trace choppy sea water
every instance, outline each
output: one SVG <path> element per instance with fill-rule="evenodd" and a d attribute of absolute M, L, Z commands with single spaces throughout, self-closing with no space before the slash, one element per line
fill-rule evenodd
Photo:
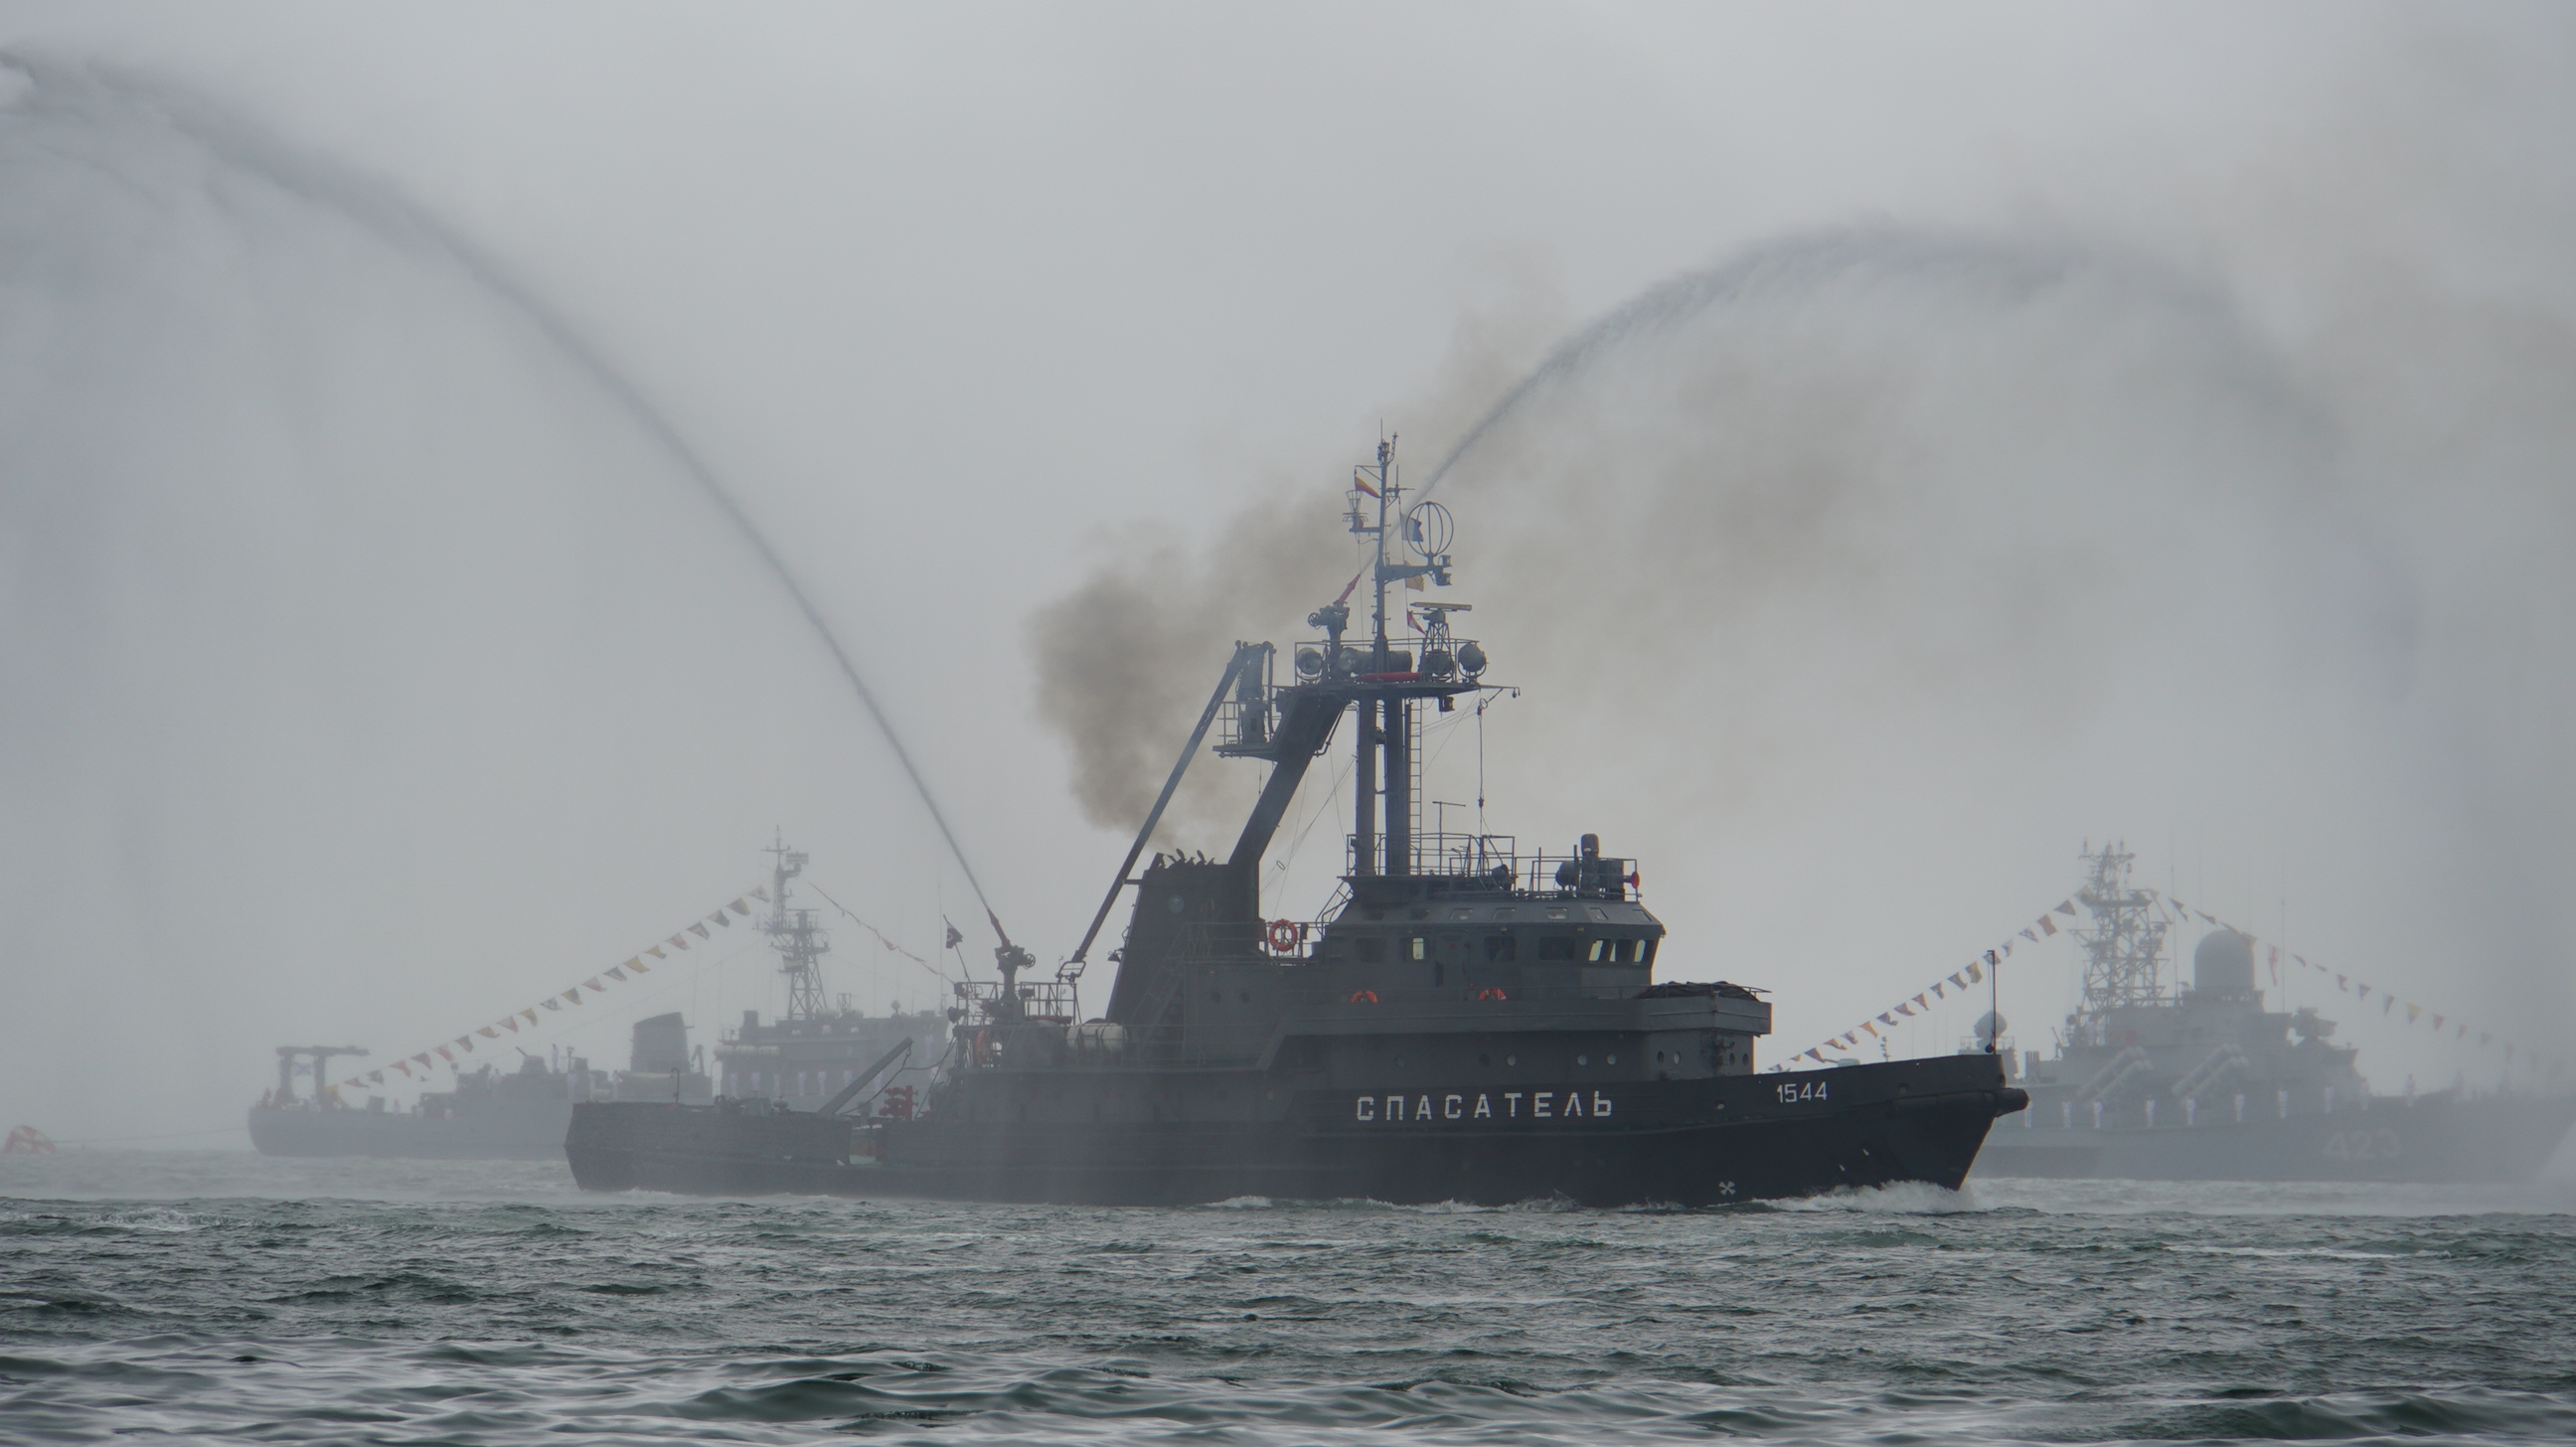
<path fill-rule="evenodd" d="M 124 1439 L 358 1443 L 771 1442 L 1612 1443 L 1743 1439 L 1825 1443 L 2576 1439 L 2576 1184 L 2451 1189 L 1995 1182 L 1699 1214 L 1242 1202 L 1184 1211 L 584 1196 L 550 1163 L 273 1162 L 242 1153 L 135 1153 L 0 1158 L 0 1441 Z"/>

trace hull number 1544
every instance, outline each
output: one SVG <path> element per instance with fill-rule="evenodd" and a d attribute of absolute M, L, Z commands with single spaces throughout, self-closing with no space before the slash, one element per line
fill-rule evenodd
<path fill-rule="evenodd" d="M 1779 1100 L 1783 1103 L 1798 1103 L 1828 1100 L 1828 1082 L 1822 1079 L 1803 1082 L 1783 1082 L 1777 1088 Z"/>

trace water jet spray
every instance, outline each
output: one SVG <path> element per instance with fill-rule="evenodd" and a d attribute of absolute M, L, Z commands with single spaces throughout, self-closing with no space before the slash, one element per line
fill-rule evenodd
<path fill-rule="evenodd" d="M 108 67 L 64 65 L 0 49 L 0 76 L 19 76 L 17 106 L 59 105 L 83 86 L 146 110 L 204 149 L 208 156 L 266 181 L 318 207 L 341 214 L 389 242 L 444 260 L 528 323 L 621 409 L 701 490 L 780 586 L 833 660 L 906 775 L 999 936 L 1000 925 L 945 813 L 887 713 L 810 595 L 741 503 L 676 426 L 565 316 L 471 241 L 387 184 L 301 152 L 198 95 Z"/>

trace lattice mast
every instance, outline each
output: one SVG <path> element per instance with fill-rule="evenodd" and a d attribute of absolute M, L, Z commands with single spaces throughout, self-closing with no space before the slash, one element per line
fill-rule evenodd
<path fill-rule="evenodd" d="M 2107 842 L 2099 852 L 2088 849 L 2080 856 L 2088 867 L 2088 880 L 2075 897 L 2092 915 L 2092 928 L 2072 930 L 2087 952 L 2081 1014 L 2092 1017 L 2117 1007 L 2152 1004 L 2165 999 L 2161 983 L 2162 947 L 2167 923 L 2155 915 L 2152 895 L 2129 884 L 2133 856 L 2119 843 Z"/>
<path fill-rule="evenodd" d="M 826 1013 L 820 965 L 821 957 L 829 951 L 828 937 L 818 922 L 817 910 L 790 907 L 790 881 L 801 873 L 808 861 L 807 853 L 787 849 L 779 835 L 769 851 L 774 857 L 772 909 L 762 928 L 781 958 L 780 971 L 786 982 L 785 1020 L 816 1018 Z"/>
<path fill-rule="evenodd" d="M 1370 587 L 1370 637 L 1364 664 L 1352 670 L 1365 682 L 1415 682 L 1435 649 L 1449 646 L 1448 614 L 1469 606 L 1413 604 L 1402 610 L 1408 621 L 1417 609 L 1433 620 L 1417 626 L 1425 635 L 1408 667 L 1398 670 L 1387 597 L 1389 585 L 1449 587 L 1450 516 L 1440 504 L 1427 501 L 1407 509 L 1395 459 L 1396 438 L 1381 440 L 1374 465 L 1356 466 L 1347 514 L 1349 532 L 1365 540 L 1370 559 L 1363 570 Z M 1355 750 L 1352 853 L 1354 873 L 1400 875 L 1414 873 L 1422 803 L 1418 723 L 1409 696 L 1390 691 L 1359 700 Z M 1327 628 L 1336 655 L 1349 617 L 1346 602 L 1338 600 L 1310 617 L 1310 624 Z"/>

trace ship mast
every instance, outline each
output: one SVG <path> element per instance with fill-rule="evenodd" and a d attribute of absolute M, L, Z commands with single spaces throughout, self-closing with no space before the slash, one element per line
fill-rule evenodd
<path fill-rule="evenodd" d="M 780 973 L 785 977 L 787 994 L 784 1018 L 791 1021 L 818 1017 L 826 1013 L 819 960 L 830 949 L 825 931 L 819 925 L 816 910 L 789 907 L 790 880 L 800 875 L 809 860 L 806 853 L 785 848 L 782 835 L 776 836 L 770 852 L 774 857 L 772 910 L 762 927 L 781 957 Z"/>
<path fill-rule="evenodd" d="M 2080 1015 L 2091 1019 L 2117 1007 L 2155 1004 L 2163 998 L 2160 982 L 2161 948 L 2167 924 L 2152 916 L 2152 895 L 2129 884 L 2133 856 L 2118 844 L 2107 842 L 2099 852 L 2088 850 L 2079 856 L 2089 867 L 2089 877 L 2075 898 L 2092 914 L 2093 928 L 2073 930 L 2087 954 Z"/>
<path fill-rule="evenodd" d="M 1437 504 L 1425 503 L 1408 512 L 1402 507 L 1399 474 L 1394 460 L 1397 438 L 1392 435 L 1380 442 L 1375 464 L 1356 467 L 1347 521 L 1351 534 L 1369 539 L 1370 560 L 1364 572 L 1371 584 L 1372 636 L 1366 667 L 1358 671 L 1363 683 L 1415 682 L 1420 659 L 1400 670 L 1389 639 L 1387 587 L 1427 577 L 1440 586 L 1448 586 L 1447 513 Z M 1355 744 L 1353 873 L 1403 875 L 1413 872 L 1415 820 L 1412 700 L 1402 690 L 1384 689 L 1360 694 Z M 1386 545 L 1392 522 L 1420 561 L 1394 562 Z M 1383 858 L 1375 825 L 1383 799 Z M 1375 501 L 1373 524 L 1362 507 L 1362 497 Z M 1326 622 L 1323 612 L 1311 621 Z"/>

